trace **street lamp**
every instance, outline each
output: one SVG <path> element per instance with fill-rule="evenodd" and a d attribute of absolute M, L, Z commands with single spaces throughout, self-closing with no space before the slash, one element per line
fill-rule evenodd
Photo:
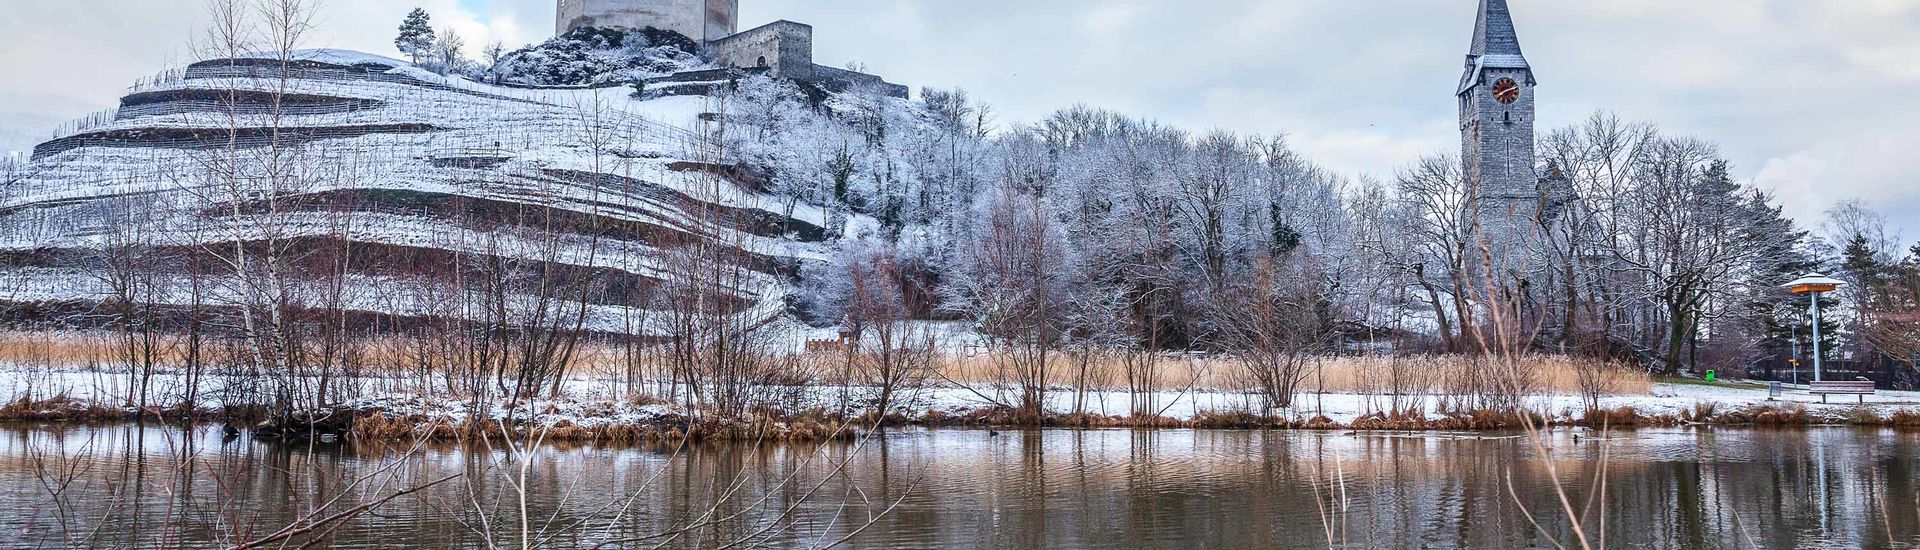
<path fill-rule="evenodd" d="M 1818 299 L 1821 293 L 1832 292 L 1847 284 L 1842 281 L 1828 277 L 1820 273 L 1811 273 L 1784 285 L 1794 294 L 1810 294 L 1810 303 L 1812 323 L 1812 345 L 1815 382 L 1822 381 L 1822 370 Z"/>

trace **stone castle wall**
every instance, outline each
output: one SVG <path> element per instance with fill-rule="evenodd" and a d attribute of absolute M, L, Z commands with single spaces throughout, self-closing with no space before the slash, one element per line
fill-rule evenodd
<path fill-rule="evenodd" d="M 879 76 L 815 65 L 812 53 L 813 29 L 809 25 L 783 20 L 741 32 L 736 29 L 738 0 L 558 0 L 558 33 L 582 27 L 615 27 L 638 28 L 650 27 L 678 32 L 701 44 L 701 56 L 721 67 L 759 70 L 763 69 L 775 76 L 812 83 L 829 90 L 842 91 L 856 87 L 877 89 L 884 94 L 905 99 L 909 91 L 903 86 L 887 83 Z"/>
<path fill-rule="evenodd" d="M 589 27 L 611 28 L 615 27 L 638 28 L 650 27 L 677 32 L 697 42 L 716 40 L 732 35 L 737 27 L 738 0 L 557 0 L 556 35 L 578 28 Z"/>
<path fill-rule="evenodd" d="M 813 80 L 815 71 L 812 55 L 813 28 L 808 25 L 782 20 L 708 43 L 710 58 L 718 65 L 748 68 L 768 68 L 778 76 L 800 80 Z"/>

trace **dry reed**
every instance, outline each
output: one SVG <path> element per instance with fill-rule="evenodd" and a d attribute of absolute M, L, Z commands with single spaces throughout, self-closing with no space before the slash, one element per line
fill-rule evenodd
<path fill-rule="evenodd" d="M 1303 390 L 1335 393 L 1386 394 L 1395 377 L 1420 379 L 1419 387 L 1401 387 L 1401 391 L 1432 395 L 1471 393 L 1467 389 L 1450 387 L 1470 378 L 1475 363 L 1466 357 L 1432 355 L 1393 357 L 1329 357 L 1319 360 L 1317 369 L 1309 373 Z M 1581 358 L 1543 355 L 1528 358 L 1523 366 L 1537 374 L 1539 393 L 1578 394 L 1580 372 L 1599 372 L 1608 379 L 1606 395 L 1645 395 L 1651 392 L 1652 378 L 1643 371 L 1624 368 L 1596 369 L 1597 363 Z M 1242 375 L 1240 366 L 1228 358 L 1169 355 L 1161 359 L 1161 389 L 1203 388 L 1227 391 L 1247 391 L 1256 387 Z M 1000 379 L 995 359 L 988 355 L 975 355 L 941 360 L 939 370 L 945 378 L 964 384 L 990 384 Z M 1073 358 L 1061 354 L 1049 368 L 1050 384 L 1056 387 L 1073 387 L 1077 373 Z M 1118 355 L 1096 355 L 1090 370 L 1107 374 L 1125 370 Z M 1108 386 L 1094 389 L 1122 389 Z"/>
<path fill-rule="evenodd" d="M 1439 395 L 1472 393 L 1470 389 L 1458 387 L 1479 366 L 1465 356 L 1424 355 L 1393 357 L 1327 357 L 1317 360 L 1302 390 L 1319 392 L 1368 394 L 1411 393 Z M 70 366 L 111 364 L 116 352 L 111 334 L 93 331 L 0 331 L 0 364 Z M 1600 371 L 1608 378 L 1607 395 L 1644 395 L 1650 392 L 1653 380 L 1642 371 L 1624 368 L 1597 369 L 1592 360 L 1563 356 L 1541 355 L 1527 357 L 1522 367 L 1535 374 L 1536 393 L 1579 394 L 1581 373 Z M 1156 361 L 1158 389 L 1206 388 L 1227 391 L 1244 391 L 1256 388 L 1232 359 L 1168 353 Z M 402 336 L 384 336 L 363 341 L 370 374 L 404 374 L 420 360 L 412 354 L 420 347 Z M 604 343 L 585 344 L 565 369 L 574 376 L 601 379 L 618 379 L 629 367 L 621 346 Z M 992 384 L 1005 378 L 999 375 L 1001 364 L 988 354 L 946 356 L 935 363 L 940 378 L 968 385 Z M 1089 389 L 1124 389 L 1120 374 L 1126 370 L 1120 354 L 1094 354 L 1087 364 Z M 1056 353 L 1048 368 L 1050 386 L 1073 387 L 1079 379 L 1077 356 Z M 181 359 L 179 346 L 163 347 L 160 364 L 179 364 Z M 840 360 L 840 352 L 829 351 L 810 355 L 812 362 L 827 364 Z M 639 363 L 658 363 L 644 357 Z"/>

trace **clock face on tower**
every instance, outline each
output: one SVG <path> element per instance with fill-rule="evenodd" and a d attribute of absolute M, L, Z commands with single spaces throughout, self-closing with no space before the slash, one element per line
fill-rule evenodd
<path fill-rule="evenodd" d="M 1492 90 L 1494 99 L 1503 104 L 1513 104 L 1519 97 L 1520 93 L 1520 89 L 1516 82 L 1510 78 L 1500 78 L 1495 84 Z"/>

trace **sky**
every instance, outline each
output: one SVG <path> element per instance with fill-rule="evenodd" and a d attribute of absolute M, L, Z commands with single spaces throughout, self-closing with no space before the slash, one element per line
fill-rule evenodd
<path fill-rule="evenodd" d="M 1424 155 L 1459 151 L 1454 91 L 1472 30 L 1476 0 L 741 0 L 742 29 L 785 18 L 815 26 L 815 62 L 839 66 L 854 63 L 910 87 L 962 88 L 994 108 L 1001 126 L 1032 122 L 1057 109 L 1084 103 L 1199 131 L 1218 128 L 1246 134 L 1284 134 L 1317 162 L 1342 174 L 1385 178 Z M 1537 74 L 1541 130 L 1573 125 L 1599 109 L 1717 143 L 1740 177 L 1768 191 L 1803 225 L 1817 226 L 1832 203 L 1857 199 L 1887 216 L 1904 235 L 1920 239 L 1920 171 L 1912 168 L 1920 141 L 1920 0 L 1511 0 L 1522 45 Z M 25 148 L 63 121 L 111 106 L 132 80 L 193 60 L 191 44 L 207 19 L 200 0 L 6 0 L 0 11 L 0 150 Z M 553 0 L 316 0 L 320 16 L 308 44 L 393 55 L 392 38 L 403 14 L 417 5 L 466 37 L 475 51 L 495 39 L 511 47 L 545 39 L 553 33 Z"/>

